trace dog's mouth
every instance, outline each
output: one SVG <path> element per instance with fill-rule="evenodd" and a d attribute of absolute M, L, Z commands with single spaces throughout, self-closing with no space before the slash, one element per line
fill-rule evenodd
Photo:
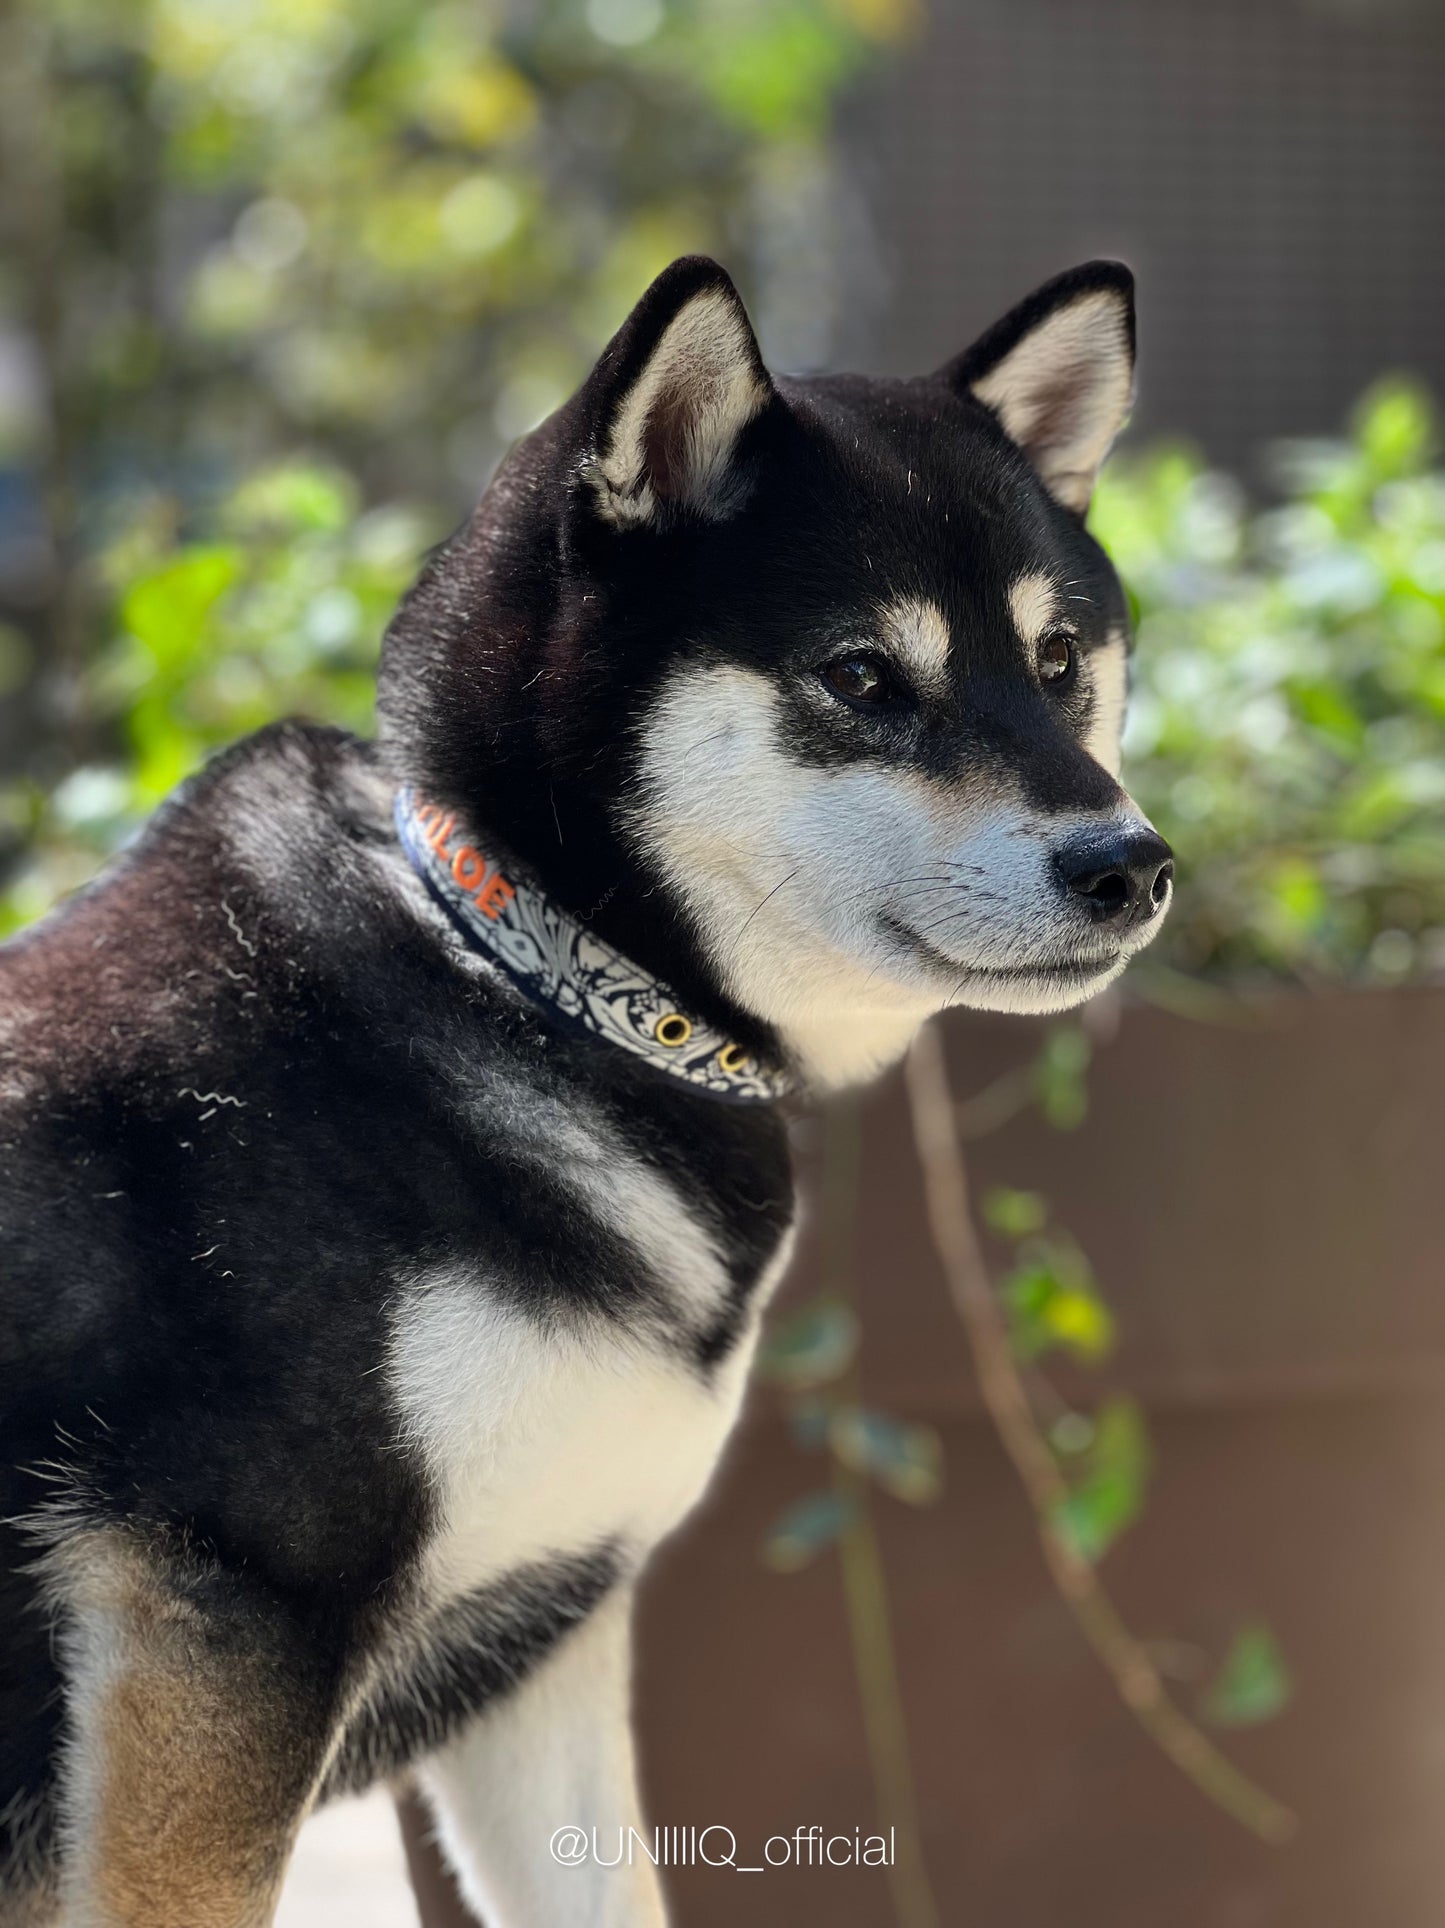
<path fill-rule="evenodd" d="M 960 990 L 970 984 L 1054 987 L 1061 991 L 1086 985 L 1117 971 L 1131 954 L 1123 945 L 1009 964 L 999 963 L 969 964 L 948 955 L 902 920 L 885 912 L 879 920 L 889 936 L 940 975 L 949 975 Z"/>

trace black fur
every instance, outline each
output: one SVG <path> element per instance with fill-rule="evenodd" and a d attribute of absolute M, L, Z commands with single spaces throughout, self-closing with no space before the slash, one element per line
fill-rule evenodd
<path fill-rule="evenodd" d="M 604 1547 L 593 1554 L 545 1563 L 513 1573 L 505 1584 L 448 1603 L 393 1660 L 359 1716 L 349 1725 L 342 1747 L 326 1778 L 321 1798 L 362 1790 L 403 1770 L 409 1763 L 441 1746 L 464 1722 L 525 1676 L 537 1659 L 572 1626 L 584 1619 L 616 1583 L 620 1566 L 614 1549 Z"/>

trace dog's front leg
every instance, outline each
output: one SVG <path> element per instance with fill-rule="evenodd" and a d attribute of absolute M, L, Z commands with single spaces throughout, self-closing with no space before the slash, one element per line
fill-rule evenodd
<path fill-rule="evenodd" d="M 603 1602 L 532 1675 L 423 1766 L 418 1777 L 438 1819 L 441 1840 L 470 1904 L 492 1928 L 664 1928 L 666 1912 L 657 1875 L 646 1855 L 637 1795 L 629 1710 L 629 1596 L 620 1594 Z"/>
<path fill-rule="evenodd" d="M 154 1556 L 120 1533 L 80 1532 L 47 1560 L 59 1620 L 68 1730 L 59 1791 L 64 1846 L 60 1918 L 63 1928 L 265 1928 L 272 1920 L 287 1860 L 323 1764 L 330 1730 L 329 1698 L 303 1640 L 282 1609 L 242 1575 Z"/>

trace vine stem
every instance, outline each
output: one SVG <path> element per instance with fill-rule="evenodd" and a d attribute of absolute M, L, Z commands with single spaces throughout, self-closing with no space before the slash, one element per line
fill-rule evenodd
<path fill-rule="evenodd" d="M 855 1675 L 880 1826 L 894 1830 L 895 1856 L 887 1869 L 896 1928 L 939 1928 L 940 1919 L 924 1856 L 883 1558 L 871 1512 L 867 1480 L 833 1453 L 833 1487 L 846 1509 L 846 1522 L 839 1536 L 840 1567 Z M 858 1308 L 853 1253 L 863 1122 L 856 1102 L 837 1105 L 828 1118 L 822 1206 L 824 1275 L 842 1303 Z M 855 1355 L 837 1389 L 847 1404 L 862 1403 L 861 1373 Z"/>
<path fill-rule="evenodd" d="M 1296 1815 L 1240 1772 L 1172 1701 L 1144 1645 L 1129 1631 L 1093 1567 L 1052 1524 L 1069 1489 L 1035 1417 L 1013 1355 L 1006 1323 L 993 1289 L 974 1220 L 968 1172 L 937 1024 L 919 1033 L 907 1057 L 906 1076 L 915 1140 L 924 1176 L 930 1227 L 952 1299 L 969 1341 L 985 1406 L 1031 1503 L 1046 1564 L 1058 1590 L 1130 1712 L 1153 1741 L 1204 1795 L 1266 1843 L 1281 1844 L 1296 1832 Z"/>
<path fill-rule="evenodd" d="M 839 1538 L 839 1552 L 859 1693 L 880 1821 L 894 1830 L 895 1856 L 887 1870 L 898 1928 L 939 1928 L 940 1919 L 924 1861 L 905 1721 L 888 1606 L 884 1566 L 862 1478 L 835 1460 L 835 1488 L 850 1508 L 848 1523 Z"/>

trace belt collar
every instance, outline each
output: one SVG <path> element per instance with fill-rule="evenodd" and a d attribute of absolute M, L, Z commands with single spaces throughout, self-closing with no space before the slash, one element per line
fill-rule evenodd
<path fill-rule="evenodd" d="M 400 841 L 413 866 L 471 946 L 499 965 L 526 996 L 570 1026 L 609 1041 L 698 1090 L 729 1102 L 774 1103 L 790 1089 L 790 1081 L 778 1070 L 757 1064 L 740 1045 L 685 1009 L 669 989 L 569 915 L 509 863 L 505 868 L 466 830 L 457 812 L 425 800 L 407 785 L 396 794 L 394 817 Z"/>

